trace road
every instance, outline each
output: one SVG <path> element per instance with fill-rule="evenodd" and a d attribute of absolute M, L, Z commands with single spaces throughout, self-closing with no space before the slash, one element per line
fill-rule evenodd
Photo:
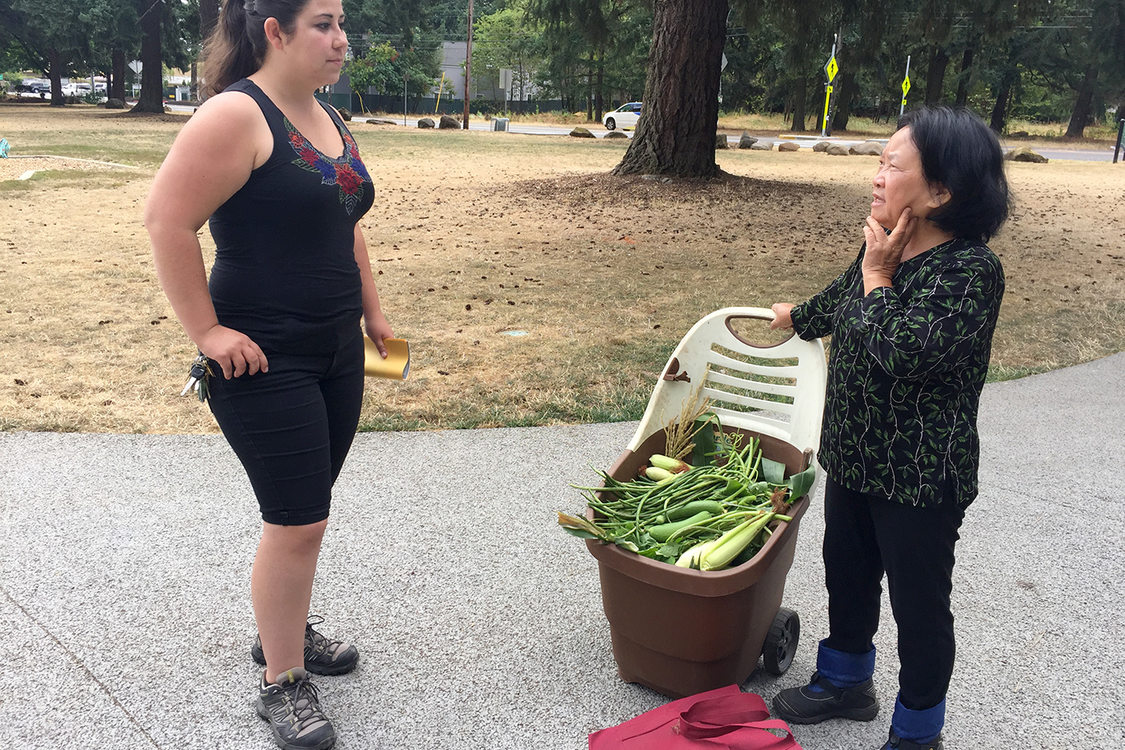
<path fill-rule="evenodd" d="M 1035 148 L 1036 152 L 1050 159 L 1089 161 L 1112 161 L 1114 149 L 1051 149 Z M 818 141 L 825 140 L 847 146 L 856 145 L 864 140 L 832 137 L 823 139 L 818 136 L 799 136 L 790 138 L 763 136 L 756 136 L 760 142 L 767 142 L 775 147 L 778 142 L 795 142 L 803 149 L 811 149 Z M 543 135 L 565 135 L 571 131 L 572 127 L 509 123 L 509 132 L 522 134 Z M 470 121 L 470 130 L 489 131 L 492 127 L 491 122 L 478 122 Z M 604 137 L 608 131 L 598 127 L 589 129 L 597 137 Z M 738 147 L 739 135 L 728 135 L 728 143 L 733 147 Z M 416 126 L 418 115 L 412 115 L 407 118 L 407 127 Z M 397 123 L 402 124 L 402 118 L 388 118 L 383 119 L 393 120 Z M 367 118 L 354 118 L 365 122 Z M 622 131 L 631 136 L 631 132 Z"/>
<path fill-rule="evenodd" d="M 1085 161 L 1113 161 L 1113 148 L 1095 149 L 1087 149 L 1035 148 L 1036 152 L 1049 159 Z M 765 136 L 756 136 L 760 142 L 768 142 L 775 147 L 777 143 L 788 141 L 797 143 L 802 149 L 810 149 L 821 140 L 826 140 L 846 146 L 862 143 L 862 139 L 853 139 L 832 137 L 825 139 L 815 136 L 799 136 L 786 138 Z M 549 125 L 509 123 L 509 132 L 520 134 L 543 135 L 567 135 L 573 127 Z M 492 131 L 492 122 L 470 121 L 470 130 L 479 131 Z M 167 108 L 171 111 L 186 113 L 193 110 L 193 106 L 180 104 L 167 104 Z M 402 126 L 405 118 L 388 116 L 379 118 L 354 117 L 355 120 L 365 122 L 372 118 L 392 121 Z M 417 127 L 417 122 L 424 115 L 410 114 L 405 119 L 405 127 Z M 590 128 L 595 137 L 604 137 L 608 131 L 600 127 Z M 739 141 L 739 135 L 728 136 L 728 143 L 736 148 Z M 622 131 L 631 136 L 631 132 Z"/>

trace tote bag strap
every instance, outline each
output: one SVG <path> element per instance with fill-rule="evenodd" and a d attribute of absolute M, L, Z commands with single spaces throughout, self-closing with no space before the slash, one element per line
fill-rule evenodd
<path fill-rule="evenodd" d="M 738 693 L 725 695 L 698 702 L 682 713 L 676 731 L 685 739 L 702 741 L 709 745 L 735 750 L 799 750 L 799 746 L 785 721 L 772 719 L 764 702 L 760 696 L 749 693 Z M 785 733 L 780 736 L 768 730 L 778 730 Z"/>

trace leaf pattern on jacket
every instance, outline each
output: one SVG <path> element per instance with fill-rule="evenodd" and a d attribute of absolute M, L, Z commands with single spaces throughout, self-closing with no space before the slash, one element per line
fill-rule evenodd
<path fill-rule="evenodd" d="M 861 267 L 865 246 L 850 267 L 824 290 L 792 311 L 793 328 L 802 339 L 831 336 L 828 386 L 818 461 L 827 473 L 849 489 L 919 506 L 938 504 L 947 495 L 964 508 L 974 500 L 978 491 L 979 443 L 976 425 L 980 394 L 987 372 L 993 336 L 1004 290 L 1002 264 L 985 244 L 953 239 L 899 265 L 890 287 L 882 287 L 864 296 Z"/>

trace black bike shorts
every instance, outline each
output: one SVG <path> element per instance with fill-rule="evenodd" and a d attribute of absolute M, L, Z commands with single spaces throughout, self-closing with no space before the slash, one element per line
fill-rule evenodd
<path fill-rule="evenodd" d="M 210 363 L 214 374 L 210 379 L 210 407 L 222 431 L 247 472 L 265 522 L 280 525 L 302 525 L 320 522 L 329 516 L 332 488 L 352 443 L 358 425 L 363 393 L 363 338 L 357 326 L 354 338 L 350 338 L 333 354 L 322 355 L 268 354 L 269 371 L 225 380 L 217 363 Z"/>

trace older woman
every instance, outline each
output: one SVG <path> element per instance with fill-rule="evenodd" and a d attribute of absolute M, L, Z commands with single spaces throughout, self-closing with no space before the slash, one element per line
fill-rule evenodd
<path fill-rule="evenodd" d="M 956 656 L 950 603 L 954 550 L 964 513 L 977 494 L 978 446 L 976 419 L 1004 286 L 1001 263 L 985 244 L 1007 218 L 1009 197 L 996 136 L 968 111 L 936 107 L 908 112 L 886 146 L 873 182 L 871 213 L 862 229 L 866 240 L 853 264 L 824 290 L 803 304 L 775 303 L 775 328 L 793 328 L 803 339 L 832 335 L 829 379 L 819 461 L 826 473 L 824 559 L 829 600 L 829 635 L 818 647 L 817 668 L 808 685 L 781 691 L 774 700 L 774 713 L 793 723 L 815 723 L 832 718 L 872 721 L 879 707 L 872 679 L 883 574 L 887 576 L 891 606 L 898 627 L 899 687 L 885 749 L 941 748 L 946 694 Z"/>

